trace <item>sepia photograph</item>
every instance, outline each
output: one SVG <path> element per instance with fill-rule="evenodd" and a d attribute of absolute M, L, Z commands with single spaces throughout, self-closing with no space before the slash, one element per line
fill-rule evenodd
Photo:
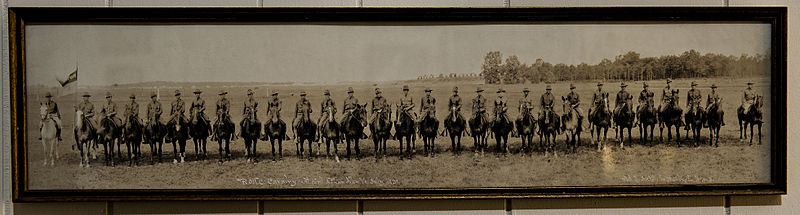
<path fill-rule="evenodd" d="M 774 75 L 773 64 L 773 24 L 760 22 L 516 23 L 300 23 L 102 24 L 29 24 L 24 26 L 26 189 L 37 190 L 310 189 L 441 189 L 770 184 L 774 182 L 774 143 L 772 122 Z"/>

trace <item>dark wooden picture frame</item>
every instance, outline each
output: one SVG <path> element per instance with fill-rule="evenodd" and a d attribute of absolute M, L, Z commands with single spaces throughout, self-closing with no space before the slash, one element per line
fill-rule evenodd
<path fill-rule="evenodd" d="M 13 198 L 15 202 L 54 201 L 140 200 L 314 200 L 381 199 L 454 199 L 477 198 L 552 198 L 577 197 L 679 196 L 787 194 L 787 120 L 787 9 L 783 7 L 614 7 L 610 8 L 9 8 L 10 69 L 13 185 Z M 28 126 L 26 112 L 28 91 L 26 83 L 25 26 L 33 24 L 119 24 L 132 23 L 150 25 L 179 24 L 246 24 L 271 23 L 358 23 L 368 25 L 395 23 L 417 24 L 434 23 L 454 24 L 463 23 L 726 23 L 759 23 L 771 25 L 771 47 L 769 55 L 771 72 L 770 110 L 771 116 L 766 117 L 772 129 L 768 137 L 771 141 L 770 183 L 666 185 L 583 186 L 442 188 L 328 188 L 260 189 L 204 189 L 78 190 L 31 190 L 28 186 L 27 150 L 29 141 L 26 132 L 37 129 Z"/>

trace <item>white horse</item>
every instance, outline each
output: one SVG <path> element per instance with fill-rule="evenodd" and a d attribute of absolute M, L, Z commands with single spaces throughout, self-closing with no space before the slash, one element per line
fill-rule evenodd
<path fill-rule="evenodd" d="M 47 112 L 47 107 L 44 103 L 40 103 L 40 113 L 41 119 L 40 123 L 42 123 L 41 127 L 40 136 L 41 136 L 44 155 L 43 165 L 47 166 L 48 162 L 48 158 L 50 161 L 50 165 L 54 167 L 55 160 L 59 158 L 56 145 L 59 143 L 56 136 L 57 131 L 56 122 Z M 49 145 L 49 151 L 47 150 Z"/>

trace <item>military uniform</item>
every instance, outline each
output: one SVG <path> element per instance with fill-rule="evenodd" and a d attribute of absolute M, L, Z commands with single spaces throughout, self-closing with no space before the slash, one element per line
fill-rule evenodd
<path fill-rule="evenodd" d="M 623 87 L 617 94 L 615 100 L 615 114 L 619 114 L 624 106 L 627 106 L 627 110 L 629 115 L 632 108 L 630 102 L 631 99 L 632 101 L 632 97 Z M 625 85 L 623 84 L 623 86 L 627 86 Z"/>
<path fill-rule="evenodd" d="M 124 116 L 124 124 L 131 123 L 128 121 L 132 118 L 136 120 L 140 119 L 139 118 L 138 116 L 139 112 L 139 105 L 135 100 L 135 96 L 132 95 L 130 98 L 131 98 L 131 102 L 125 105 Z"/>
<path fill-rule="evenodd" d="M 207 117 L 205 115 L 205 102 L 202 98 L 198 96 L 192 103 L 190 109 L 190 118 L 195 119 L 193 118 L 198 117 L 204 120 L 207 120 Z M 195 116 L 195 114 L 199 114 L 199 116 Z"/>
<path fill-rule="evenodd" d="M 352 95 L 353 91 L 351 87 L 348 90 L 349 96 L 343 102 L 343 109 L 344 111 L 341 118 L 340 122 L 344 123 L 348 121 L 351 116 L 353 112 L 359 104 L 359 102 L 357 98 Z M 362 119 L 362 126 L 366 126 L 366 122 Z"/>
<path fill-rule="evenodd" d="M 243 110 L 243 118 L 241 123 L 245 122 L 243 121 L 249 118 L 258 123 L 257 112 L 258 103 L 255 98 L 251 97 L 244 101 Z"/>
<path fill-rule="evenodd" d="M 486 105 L 487 99 L 481 95 L 479 95 L 472 99 L 472 107 L 473 117 L 483 117 L 484 120 L 488 120 L 488 117 L 486 113 Z M 483 91 L 479 89 L 478 91 Z"/>
<path fill-rule="evenodd" d="M 148 103 L 147 108 L 147 120 L 150 122 L 159 122 L 160 117 L 162 113 L 161 107 L 162 109 L 162 107 L 161 103 L 157 100 L 153 99 L 152 102 Z M 156 97 L 154 93 L 151 97 L 152 98 Z"/>
<path fill-rule="evenodd" d="M 373 98 L 372 103 L 372 118 L 369 122 L 375 122 L 373 121 L 377 119 L 377 114 L 380 110 L 381 117 L 385 117 L 388 118 L 389 110 L 389 106 L 387 101 L 386 98 L 379 94 L 378 94 Z"/>
<path fill-rule="evenodd" d="M 757 94 L 753 91 L 751 87 L 749 87 L 753 84 L 750 81 L 748 84 L 748 88 L 744 90 L 743 95 L 743 97 L 741 107 L 742 107 L 744 111 L 748 111 L 748 110 L 752 104 L 753 105 L 757 96 Z"/>
<path fill-rule="evenodd" d="M 270 117 L 270 121 L 273 123 L 280 121 L 280 112 L 282 109 L 282 103 L 279 99 L 277 95 L 277 93 L 273 93 L 273 97 L 271 101 L 268 102 L 268 114 Z"/>
<path fill-rule="evenodd" d="M 593 93 L 592 105 L 589 110 L 589 113 L 588 113 L 590 117 L 595 114 L 595 110 L 596 111 L 598 106 L 601 105 L 601 101 L 607 98 L 609 94 L 601 89 L 599 89 Z M 602 86 L 602 84 L 598 82 L 598 86 Z"/>
<path fill-rule="evenodd" d="M 519 117 L 520 121 L 523 117 L 523 113 L 527 113 L 526 112 L 531 115 L 534 108 L 532 99 L 526 94 L 530 91 L 526 88 L 526 89 L 522 91 L 525 93 L 521 99 L 520 97 L 519 103 L 518 110 L 520 114 Z"/>
<path fill-rule="evenodd" d="M 496 121 L 500 120 L 500 117 L 504 117 L 505 119 L 510 120 L 510 119 L 507 114 L 507 99 L 503 97 L 498 97 L 494 102 L 494 121 Z M 501 89 L 497 91 L 498 93 L 505 92 L 505 90 Z"/>
<path fill-rule="evenodd" d="M 116 117 L 117 111 L 117 107 L 116 103 L 110 100 L 108 101 L 110 102 L 105 103 L 102 108 L 101 111 L 105 117 L 111 119 L 112 123 L 114 123 L 116 127 L 118 127 L 122 125 L 121 119 L 120 119 Z M 108 95 L 107 98 L 109 97 Z"/>
<path fill-rule="evenodd" d="M 566 99 L 568 103 L 576 112 L 578 116 L 578 122 L 582 127 L 583 116 L 582 112 L 583 112 L 581 107 L 580 106 L 580 98 L 579 94 L 573 91 L 572 90 L 576 87 L 572 84 L 570 84 L 570 88 L 571 92 L 567 95 Z"/>
<path fill-rule="evenodd" d="M 719 103 L 723 100 L 715 90 L 713 90 L 714 89 L 718 87 L 714 84 L 712 84 L 711 88 L 712 88 L 712 93 L 711 91 L 707 97 L 706 110 L 707 113 L 710 113 L 710 108 L 712 104 L 719 105 L 721 105 Z M 720 118 L 722 119 L 721 124 L 721 126 L 725 126 L 724 117 L 724 112 L 722 112 L 722 107 L 718 107 L 718 111 L 721 113 Z M 705 120 L 704 126 L 708 126 L 708 122 L 709 121 Z"/>
<path fill-rule="evenodd" d="M 329 97 L 330 93 L 326 90 L 325 94 L 327 97 L 323 99 L 322 103 L 321 104 L 321 116 L 319 119 L 318 124 L 321 125 L 329 120 L 329 114 L 332 116 L 336 114 L 337 110 L 333 99 Z M 330 120 L 335 120 L 335 118 L 330 118 Z"/>
<path fill-rule="evenodd" d="M 54 100 L 50 99 L 48 101 L 43 104 L 47 107 L 46 108 L 45 112 L 47 116 L 46 117 L 51 119 L 55 122 L 56 126 L 56 135 L 59 140 L 61 140 L 61 129 L 62 127 L 60 117 L 60 112 L 59 112 L 57 103 Z M 47 98 L 51 98 L 52 96 L 49 92 L 44 96 Z M 40 129 L 41 131 L 43 125 L 41 122 L 40 125 Z"/>
<path fill-rule="evenodd" d="M 540 105 L 542 109 L 540 113 L 540 118 L 541 118 L 546 121 L 550 120 L 548 117 L 553 115 L 553 107 L 555 98 L 554 97 L 550 91 L 549 90 L 540 96 Z"/>
<path fill-rule="evenodd" d="M 216 105 L 216 110 L 215 108 L 217 120 L 221 119 L 226 120 L 222 123 L 232 125 L 233 123 L 231 119 L 230 112 L 230 100 L 225 97 L 221 97 L 217 100 Z M 222 92 L 218 95 L 223 95 L 227 94 L 227 92 Z"/>
<path fill-rule="evenodd" d="M 167 122 L 171 123 L 175 123 L 175 120 L 184 120 L 185 104 L 185 103 L 179 96 L 176 100 L 171 103 L 170 116 L 170 120 Z"/>
<path fill-rule="evenodd" d="M 695 108 L 699 108 L 701 106 L 699 106 L 701 102 L 702 97 L 699 89 L 690 89 L 687 93 L 687 102 L 688 110 L 691 110 Z M 691 86 L 696 86 L 697 84 L 693 82 Z"/>
<path fill-rule="evenodd" d="M 309 100 L 304 97 L 301 97 L 299 101 L 295 104 L 295 116 L 292 123 L 293 128 L 297 128 L 298 124 L 301 120 L 309 120 L 310 122 L 310 117 L 309 115 L 313 112 L 311 104 Z M 301 93 L 301 95 L 305 95 L 305 93 Z"/>
<path fill-rule="evenodd" d="M 436 119 L 436 109 L 435 104 L 436 106 L 436 99 L 431 96 L 427 96 L 421 99 L 421 101 L 420 116 L 421 114 L 423 118 L 427 115 L 431 115 L 429 116 L 435 119 Z"/>
<path fill-rule="evenodd" d="M 662 91 L 661 103 L 659 106 L 658 111 L 661 112 L 662 107 L 667 105 L 668 103 L 674 99 L 672 95 L 673 95 L 672 91 L 669 85 L 669 83 L 672 81 L 668 80 L 667 81 L 667 85 Z"/>
<path fill-rule="evenodd" d="M 401 98 L 400 102 L 400 106 L 403 113 L 407 114 L 408 116 L 412 118 L 413 121 L 417 121 L 417 114 L 412 111 L 415 106 L 412 96 L 408 94 L 404 94 L 403 98 Z M 403 90 L 406 91 L 408 90 L 407 86 L 404 86 Z"/>
<path fill-rule="evenodd" d="M 638 100 L 639 104 L 640 104 L 639 108 L 640 110 L 642 106 L 647 105 L 652 105 L 654 102 L 654 93 L 651 91 L 647 89 L 643 89 L 640 93 Z"/>
<path fill-rule="evenodd" d="M 96 121 L 92 120 L 94 116 L 94 106 L 90 101 L 89 103 L 88 99 L 83 101 L 78 105 L 78 109 L 81 110 L 86 118 L 88 119 L 89 123 L 90 129 L 94 129 L 95 127 Z M 88 97 L 88 93 L 87 95 L 84 95 L 84 97 Z"/>
<path fill-rule="evenodd" d="M 451 111 L 455 109 L 456 115 L 462 119 L 467 119 L 461 114 L 461 110 L 462 100 L 460 96 L 456 94 L 454 94 L 449 98 L 448 105 L 448 110 L 452 110 Z M 451 120 L 452 115 L 449 113 L 445 120 Z M 457 90 L 453 90 L 456 91 L 457 93 Z"/>

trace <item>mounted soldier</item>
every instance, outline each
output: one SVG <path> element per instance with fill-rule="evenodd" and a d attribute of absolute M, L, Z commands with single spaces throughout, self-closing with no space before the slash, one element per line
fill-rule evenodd
<path fill-rule="evenodd" d="M 643 108 L 648 105 L 652 105 L 654 102 L 654 93 L 648 89 L 649 85 L 645 82 L 644 81 L 642 85 L 643 89 L 640 93 L 638 100 L 639 105 L 637 108 L 637 113 L 640 113 L 642 108 Z"/>
<path fill-rule="evenodd" d="M 268 114 L 270 117 L 270 122 L 272 123 L 276 123 L 281 120 L 280 119 L 280 112 L 282 109 L 282 103 L 278 97 L 279 93 L 275 90 L 272 94 L 272 98 L 268 103 Z"/>
<path fill-rule="evenodd" d="M 597 105 L 598 106 L 603 103 L 600 101 L 608 98 L 608 93 L 604 91 L 603 92 L 602 86 L 603 88 L 603 83 L 598 83 L 597 86 L 598 90 L 593 93 L 592 104 L 590 108 L 588 113 L 590 118 L 595 114 L 597 114 L 594 112 L 598 109 Z"/>
<path fill-rule="evenodd" d="M 510 119 L 507 114 L 507 99 L 503 97 L 506 91 L 501 88 L 497 90 L 498 97 L 494 102 L 494 118 L 493 122 L 497 122 L 499 120 L 503 117 L 508 120 L 510 120 Z"/>
<path fill-rule="evenodd" d="M 101 113 L 103 113 L 105 117 L 111 119 L 111 121 L 114 125 L 115 127 L 119 127 L 122 125 L 122 121 L 117 116 L 116 118 L 117 110 L 117 106 L 115 102 L 113 102 L 112 98 L 112 94 L 109 92 L 107 92 L 105 97 L 107 101 L 103 106 L 101 110 Z"/>
<path fill-rule="evenodd" d="M 747 111 L 749 110 L 750 106 L 752 106 L 755 102 L 756 98 L 758 95 L 752 88 L 752 87 L 754 83 L 750 80 L 747 84 L 747 88 L 744 90 L 742 100 L 741 106 L 742 110 Z"/>
<path fill-rule="evenodd" d="M 205 111 L 205 102 L 201 97 L 202 90 L 197 89 L 193 92 L 196 96 L 195 100 L 192 103 L 190 109 L 190 119 L 195 119 L 195 117 L 199 117 L 198 118 L 203 120 L 207 120 L 207 118 L 204 111 Z M 196 116 L 194 115 L 199 114 Z"/>
<path fill-rule="evenodd" d="M 701 100 L 702 98 L 700 90 L 696 89 L 697 83 L 693 81 L 691 84 L 691 88 L 687 93 L 687 110 L 693 110 L 696 108 L 700 108 Z"/>
<path fill-rule="evenodd" d="M 430 115 L 431 118 L 436 119 L 436 100 L 435 98 L 431 96 L 432 89 L 428 88 L 425 89 L 426 96 L 423 98 L 421 100 L 420 114 L 423 118 L 429 115 Z M 423 119 L 417 119 L 421 121 Z"/>
<path fill-rule="evenodd" d="M 61 118 L 60 112 L 59 112 L 57 103 L 53 100 L 52 99 L 53 95 L 49 92 L 47 92 L 44 96 L 46 101 L 45 101 L 44 105 L 46 106 L 46 111 L 47 117 L 55 121 L 56 127 L 56 136 L 58 139 L 58 141 L 62 141 L 61 134 L 61 127 L 62 129 L 61 123 L 60 116 Z M 41 134 L 41 131 L 43 123 L 40 123 L 40 127 L 39 128 Z M 41 137 L 38 138 L 41 139 Z"/>
<path fill-rule="evenodd" d="M 670 84 L 673 81 L 669 79 L 666 79 L 666 85 L 664 89 L 662 91 L 661 103 L 658 108 L 658 113 L 662 112 L 662 108 L 666 106 L 673 99 L 673 93 Z"/>
<path fill-rule="evenodd" d="M 540 98 L 540 105 L 542 109 L 540 116 L 544 122 L 549 122 L 550 118 L 554 115 L 553 108 L 555 98 L 554 97 L 551 92 L 552 91 L 552 87 L 548 84 L 546 87 L 546 91 Z"/>
<path fill-rule="evenodd" d="M 348 97 L 344 100 L 343 105 L 344 112 L 343 113 L 340 122 L 347 122 L 352 116 L 353 112 L 357 107 L 359 104 L 358 98 L 354 97 L 354 91 L 352 87 L 348 87 L 347 91 L 348 95 Z M 362 126 L 366 126 L 366 121 L 362 120 Z"/>
<path fill-rule="evenodd" d="M 77 108 L 81 111 L 88 120 L 86 120 L 90 123 L 88 125 L 90 130 L 94 130 L 96 128 L 95 124 L 96 124 L 95 120 L 93 120 L 94 114 L 94 105 L 88 100 L 91 96 L 90 94 L 86 93 L 85 93 L 81 96 L 83 97 L 83 101 L 79 104 Z"/>
<path fill-rule="evenodd" d="M 371 125 L 378 117 L 377 113 L 378 114 L 382 115 L 379 117 L 384 117 L 388 118 L 389 110 L 389 106 L 387 101 L 385 97 L 383 97 L 380 88 L 376 88 L 375 91 L 376 96 L 373 98 L 372 103 L 372 109 L 370 123 Z"/>
<path fill-rule="evenodd" d="M 626 114 L 631 114 L 632 108 L 628 108 L 627 110 L 622 110 L 623 107 L 627 105 L 628 107 L 632 107 L 629 105 L 631 105 L 630 101 L 632 100 L 632 97 L 626 90 L 627 85 L 623 82 L 620 86 L 620 90 L 617 94 L 615 100 L 615 109 L 614 113 L 615 115 L 620 114 L 621 111 L 630 111 Z"/>
<path fill-rule="evenodd" d="M 301 120 L 305 120 L 310 121 L 310 114 L 313 112 L 312 107 L 310 102 L 306 97 L 306 92 L 301 90 L 300 94 L 300 98 L 296 104 L 295 107 L 295 115 L 292 124 L 293 128 L 297 131 L 297 127 Z"/>
<path fill-rule="evenodd" d="M 331 98 L 331 94 L 329 90 L 325 89 L 323 94 L 324 96 L 323 100 L 321 104 L 321 111 L 320 113 L 321 115 L 318 121 L 317 125 L 321 126 L 325 124 L 330 120 L 336 120 L 334 119 L 327 118 L 329 114 L 332 116 L 335 115 L 337 111 L 334 100 Z M 333 113 L 329 113 L 330 112 L 328 111 L 332 112 Z"/>
<path fill-rule="evenodd" d="M 139 119 L 138 113 L 139 115 L 139 105 L 136 101 L 136 97 L 135 94 L 131 94 L 129 98 L 130 98 L 130 103 L 126 104 L 124 108 L 125 108 L 124 113 L 124 120 L 123 124 L 132 123 L 127 120 L 129 119 Z"/>
<path fill-rule="evenodd" d="M 229 93 L 228 92 L 223 90 L 218 95 L 219 97 L 216 103 L 216 113 L 217 121 L 221 120 L 225 120 L 221 123 L 224 125 L 234 125 L 230 115 L 230 105 L 231 107 L 230 100 L 225 96 Z M 219 122 L 215 122 L 216 125 Z"/>
<path fill-rule="evenodd" d="M 721 105 L 722 98 L 720 96 L 716 91 L 717 86 L 714 84 L 710 85 L 711 91 L 707 97 L 706 107 L 705 109 L 707 113 L 711 114 L 711 109 L 712 105 L 717 105 L 717 106 Z M 720 119 L 724 119 L 724 115 L 725 114 L 720 111 L 720 115 L 721 113 Z M 722 126 L 726 126 L 724 120 L 720 122 Z"/>
<path fill-rule="evenodd" d="M 473 117 L 477 118 L 477 117 L 481 116 L 484 120 L 488 120 L 488 116 L 486 112 L 486 105 L 487 99 L 481 95 L 484 90 L 479 87 L 479 88 L 476 89 L 476 96 L 472 101 L 472 105 Z"/>
<path fill-rule="evenodd" d="M 174 125 L 176 119 L 177 120 L 183 120 L 184 118 L 185 107 L 185 103 L 181 98 L 181 93 L 179 90 L 175 90 L 175 94 L 176 100 L 171 103 L 170 115 L 170 119 L 168 121 L 168 125 Z M 168 126 L 171 127 L 173 126 Z"/>
<path fill-rule="evenodd" d="M 243 114 L 243 118 L 240 122 L 240 128 L 244 124 L 245 120 L 251 120 L 256 124 L 260 124 L 260 123 L 257 117 L 257 113 L 258 103 L 256 99 L 255 100 L 254 92 L 252 89 L 248 89 L 247 93 L 248 99 L 244 101 Z"/>
<path fill-rule="evenodd" d="M 566 98 L 569 103 L 570 106 L 576 111 L 578 119 L 578 126 L 582 128 L 582 122 L 584 118 L 582 113 L 582 109 L 580 106 L 580 98 L 579 94 L 574 91 L 576 88 L 575 86 L 572 82 L 570 85 L 570 92 L 567 96 Z"/>
<path fill-rule="evenodd" d="M 150 97 L 152 101 L 152 102 L 148 103 L 147 108 L 147 121 L 146 123 L 152 122 L 157 123 L 159 123 L 160 117 L 162 113 L 162 106 L 160 102 L 158 101 L 158 97 L 156 93 L 152 92 Z"/>
<path fill-rule="evenodd" d="M 528 96 L 530 91 L 527 87 L 523 89 L 523 96 L 524 97 L 520 98 L 519 103 L 518 110 L 520 114 L 518 118 L 519 121 L 524 120 L 524 114 L 522 113 L 528 113 L 528 114 L 532 113 L 534 108 L 533 105 L 533 101 Z"/>
<path fill-rule="evenodd" d="M 462 119 L 466 120 L 462 114 L 461 113 L 462 98 L 458 95 L 458 87 L 454 87 L 453 90 L 453 95 L 449 98 L 448 105 L 448 109 L 451 110 L 455 110 L 455 114 Z M 445 120 L 452 120 L 451 118 L 453 117 L 452 114 L 448 114 L 448 115 Z"/>
<path fill-rule="evenodd" d="M 413 109 L 415 106 L 412 96 L 409 95 L 409 89 L 408 85 L 404 85 L 402 89 L 403 93 L 403 98 L 401 98 L 400 103 L 400 107 L 402 112 L 408 115 L 415 122 L 419 121 L 418 120 L 417 113 L 413 113 Z"/>

